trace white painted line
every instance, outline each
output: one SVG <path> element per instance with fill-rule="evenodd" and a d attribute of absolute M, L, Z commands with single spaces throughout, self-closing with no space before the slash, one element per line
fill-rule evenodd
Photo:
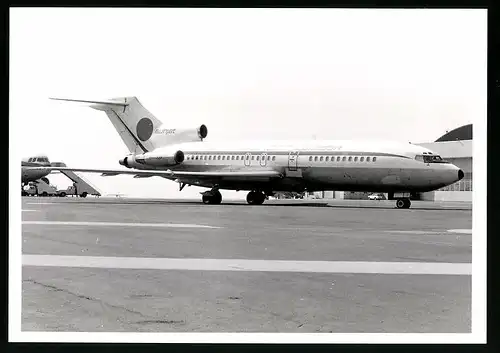
<path fill-rule="evenodd" d="M 399 262 L 364 262 L 320 261 L 292 261 L 270 260 L 226 259 L 197 259 L 161 258 L 111 257 L 75 256 L 45 255 L 23 255 L 22 261 L 24 266 L 61 267 L 111 268 L 118 269 L 140 269 L 173 270 L 223 271 L 303 272 L 326 273 L 354 273 L 377 274 L 417 274 L 440 275 L 471 275 L 471 263 L 441 263 Z"/>
<path fill-rule="evenodd" d="M 110 227 L 148 227 L 183 228 L 203 228 L 218 229 L 223 227 L 212 226 L 193 224 L 186 224 L 164 223 L 129 223 L 107 222 L 76 222 L 54 221 L 23 221 L 22 224 L 31 225 L 48 225 L 71 226 L 87 226 Z"/>
<path fill-rule="evenodd" d="M 447 231 L 447 232 L 454 233 L 468 234 L 472 234 L 472 229 L 450 229 L 448 230 Z"/>
<path fill-rule="evenodd" d="M 62 203 L 58 203 L 44 202 L 29 202 L 31 203 L 27 203 L 25 204 L 32 205 L 47 205 L 60 204 Z"/>
<path fill-rule="evenodd" d="M 440 232 L 438 231 L 430 231 L 412 230 L 390 230 L 385 232 L 392 233 L 411 234 L 418 234 L 422 235 L 431 234 L 441 234 L 446 233 L 444 230 Z"/>
<path fill-rule="evenodd" d="M 455 233 L 472 234 L 472 230 L 466 229 L 450 229 L 452 230 L 433 231 L 411 230 L 389 230 L 384 232 L 389 233 L 393 233 L 408 234 L 429 235 L 445 235 L 449 233 Z"/>
<path fill-rule="evenodd" d="M 37 212 L 40 210 L 34 210 L 26 209 L 22 209 L 22 212 Z"/>

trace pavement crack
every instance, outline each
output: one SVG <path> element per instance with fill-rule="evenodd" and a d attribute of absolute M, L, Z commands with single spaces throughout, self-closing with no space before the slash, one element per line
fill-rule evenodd
<path fill-rule="evenodd" d="M 133 322 L 136 324 L 185 324 L 184 320 L 142 320 L 140 321 Z"/>
<path fill-rule="evenodd" d="M 111 304 L 104 301 L 100 299 L 81 294 L 75 293 L 70 291 L 66 289 L 60 288 L 56 286 L 39 282 L 31 279 L 27 279 L 22 282 L 28 282 L 39 285 L 57 292 L 62 292 L 76 297 L 82 299 L 99 303 L 102 305 L 105 305 L 115 309 L 123 310 L 127 312 L 141 316 L 143 318 L 152 318 L 149 316 L 145 315 L 139 311 L 129 309 L 123 306 Z"/>

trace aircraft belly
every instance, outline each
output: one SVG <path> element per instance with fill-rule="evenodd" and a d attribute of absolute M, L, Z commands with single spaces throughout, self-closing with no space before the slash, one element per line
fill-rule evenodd
<path fill-rule="evenodd" d="M 393 169 L 383 168 L 340 168 L 316 168 L 308 170 L 305 174 L 305 178 L 309 183 L 318 184 L 324 184 L 342 187 L 354 186 L 357 188 L 368 187 L 370 188 L 379 186 L 385 189 L 388 187 L 401 187 L 406 188 L 428 186 L 430 178 L 428 170 L 412 169 L 402 169 L 398 168 Z"/>

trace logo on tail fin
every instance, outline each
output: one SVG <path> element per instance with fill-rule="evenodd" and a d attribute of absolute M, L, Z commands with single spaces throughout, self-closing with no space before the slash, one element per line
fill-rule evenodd
<path fill-rule="evenodd" d="M 144 116 L 137 124 L 136 129 L 137 135 L 142 142 L 146 141 L 152 136 L 153 130 L 153 123 L 149 118 L 145 117 Z"/>

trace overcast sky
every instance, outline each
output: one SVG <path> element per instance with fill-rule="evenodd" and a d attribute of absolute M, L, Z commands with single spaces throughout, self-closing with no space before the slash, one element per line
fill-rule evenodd
<path fill-rule="evenodd" d="M 77 104 L 48 101 L 49 96 L 90 99 L 104 99 L 123 96 L 137 96 L 146 108 L 171 127 L 208 125 L 208 140 L 242 139 L 377 139 L 422 142 L 433 141 L 447 131 L 486 117 L 486 84 L 487 10 L 237 9 L 32 9 L 10 9 L 10 117 L 16 131 L 11 144 L 15 159 L 45 152 L 51 161 L 61 161 L 75 167 L 119 168 L 118 160 L 129 152 L 105 114 Z M 134 179 L 130 176 L 107 177 L 85 174 L 104 194 L 115 193 L 149 197 L 199 197 L 197 188 L 187 188 L 179 194 L 177 184 L 160 178 Z M 56 186 L 70 185 L 64 178 L 49 177 Z M 246 193 L 222 192 L 225 197 L 244 197 Z"/>

